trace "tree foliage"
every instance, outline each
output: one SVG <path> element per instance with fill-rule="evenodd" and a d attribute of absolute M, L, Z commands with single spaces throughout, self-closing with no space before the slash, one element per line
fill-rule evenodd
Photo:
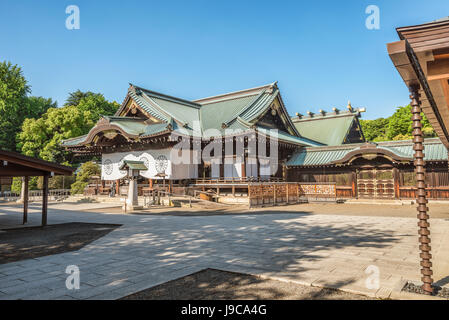
<path fill-rule="evenodd" d="M 93 92 L 88 91 L 86 92 L 82 92 L 82 91 L 78 89 L 79 90 L 70 93 L 64 105 L 65 106 L 75 106 L 79 104 L 81 100 L 90 96 L 95 95 Z"/>
<path fill-rule="evenodd" d="M 76 180 L 71 186 L 71 193 L 74 194 L 81 194 L 85 191 L 84 190 L 88 184 L 91 177 L 96 175 L 100 175 L 101 173 L 100 167 L 92 161 L 90 161 L 83 163 L 80 167 L 77 175 L 76 176 Z"/>
<path fill-rule="evenodd" d="M 408 105 L 403 107 L 398 107 L 393 115 L 387 118 L 380 118 L 373 120 L 361 120 L 361 124 L 366 140 L 376 142 L 380 141 L 399 140 L 407 140 L 412 138 L 411 106 Z M 435 137 L 436 135 L 427 118 L 422 114 L 423 133 L 427 137 Z"/>
<path fill-rule="evenodd" d="M 72 161 L 71 154 L 65 151 L 60 144 L 62 140 L 80 136 L 88 133 L 98 120 L 101 115 L 110 115 L 116 112 L 119 105 L 115 102 L 109 102 L 100 94 L 93 94 L 79 100 L 78 105 L 70 105 L 60 108 L 51 108 L 38 119 L 26 119 L 22 126 L 22 130 L 17 137 L 19 150 L 20 149 L 24 155 L 38 157 L 45 160 L 59 163 Z"/>
<path fill-rule="evenodd" d="M 21 194 L 22 182 L 22 177 L 14 177 L 13 180 L 11 187 L 11 191 L 17 194 Z M 30 190 L 37 190 L 39 189 L 38 185 L 38 181 L 39 177 L 30 177 L 28 184 L 29 191 Z"/>
<path fill-rule="evenodd" d="M 24 76 L 21 68 L 6 61 L 0 63 L 0 147 L 6 150 L 17 151 L 15 138 L 21 127 L 23 122 L 27 118 L 38 118 L 51 107 L 56 107 L 56 103 L 51 100 L 40 97 L 29 97 L 28 94 L 32 92 Z"/>

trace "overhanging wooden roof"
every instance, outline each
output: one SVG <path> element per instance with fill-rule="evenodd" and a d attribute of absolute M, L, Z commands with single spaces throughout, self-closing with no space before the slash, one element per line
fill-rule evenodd
<path fill-rule="evenodd" d="M 38 176 L 49 175 L 52 173 L 56 175 L 72 175 L 75 169 L 69 167 L 35 158 L 26 156 L 15 152 L 0 150 L 0 176 Z"/>
<path fill-rule="evenodd" d="M 445 18 L 426 24 L 397 28 L 398 34 L 401 40 L 396 42 L 388 43 L 387 46 L 390 57 L 405 83 L 408 87 L 415 86 L 419 86 L 421 96 L 423 111 L 444 145 L 449 149 L 449 19 Z"/>

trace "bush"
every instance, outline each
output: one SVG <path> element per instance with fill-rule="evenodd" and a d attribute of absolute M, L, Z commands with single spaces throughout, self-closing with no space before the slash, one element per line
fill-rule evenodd
<path fill-rule="evenodd" d="M 96 175 L 100 175 L 101 171 L 99 166 L 91 161 L 90 161 L 81 165 L 81 166 L 77 175 L 76 176 L 76 180 L 71 186 L 71 193 L 72 195 L 77 194 L 82 194 L 87 186 L 91 177 Z"/>
<path fill-rule="evenodd" d="M 11 191 L 18 194 L 21 194 L 22 182 L 22 177 L 13 177 L 13 181 L 11 187 Z M 39 189 L 38 182 L 39 177 L 30 177 L 28 187 L 29 185 L 29 190 L 37 190 Z"/>
<path fill-rule="evenodd" d="M 50 190 L 59 189 L 70 189 L 72 184 L 74 183 L 76 178 L 75 175 L 70 176 L 66 176 L 58 175 L 57 176 L 51 177 L 49 179 L 49 188 Z M 37 181 L 37 185 L 38 189 L 43 189 L 43 178 L 44 177 L 40 176 Z"/>

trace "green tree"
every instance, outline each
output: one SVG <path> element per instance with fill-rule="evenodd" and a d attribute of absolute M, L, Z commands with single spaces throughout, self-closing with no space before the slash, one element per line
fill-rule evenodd
<path fill-rule="evenodd" d="M 51 100 L 40 97 L 27 97 L 31 90 L 24 76 L 21 68 L 6 61 L 0 63 L 0 147 L 6 150 L 17 151 L 15 138 L 21 127 L 25 118 L 35 118 L 39 117 L 51 107 L 56 107 L 56 103 Z"/>
<path fill-rule="evenodd" d="M 377 118 L 379 119 L 371 120 L 362 120 L 360 121 L 363 133 L 367 141 L 374 141 L 382 138 L 386 139 L 386 132 L 388 124 L 388 119 L 382 118 Z"/>
<path fill-rule="evenodd" d="M 20 195 L 21 194 L 22 182 L 22 177 L 14 177 L 13 180 L 11 187 L 11 191 Z M 29 190 L 37 190 L 42 188 L 39 188 L 38 183 L 39 177 L 35 176 L 36 177 L 30 177 L 28 184 Z"/>
<path fill-rule="evenodd" d="M 89 182 L 89 179 L 93 176 L 100 175 L 101 171 L 99 166 L 96 164 L 90 161 L 83 163 L 80 167 L 78 172 L 76 176 L 76 180 L 71 186 L 71 191 L 72 195 L 77 194 L 82 194 L 84 191 Z"/>
<path fill-rule="evenodd" d="M 23 154 L 30 156 L 37 157 L 49 161 L 62 163 L 71 159 L 61 146 L 61 140 L 83 135 L 94 125 L 89 111 L 82 111 L 74 106 L 59 108 L 50 108 L 40 119 L 26 119 L 23 124 L 22 130 L 18 135 L 19 146 Z"/>
<path fill-rule="evenodd" d="M 5 61 L 0 63 L 0 147 L 5 150 L 16 151 L 16 143 L 15 138 L 17 133 L 20 129 L 25 118 L 33 118 L 41 116 L 50 106 L 54 105 L 50 99 L 31 97 L 26 96 L 31 92 L 30 86 L 28 85 L 21 68 Z"/>
<path fill-rule="evenodd" d="M 50 177 L 49 179 L 48 186 L 50 190 L 59 189 L 71 189 L 71 185 L 75 182 L 76 176 L 74 175 L 70 176 L 56 175 L 54 177 Z M 43 190 L 43 178 L 41 175 L 37 180 L 37 188 L 41 190 L 42 188 Z"/>
<path fill-rule="evenodd" d="M 85 92 L 83 92 L 78 89 L 79 90 L 70 93 L 64 105 L 65 106 L 75 106 L 79 104 L 82 99 L 95 95 L 95 93 L 89 91 Z"/>
<path fill-rule="evenodd" d="M 94 122 L 98 121 L 102 115 L 113 115 L 117 111 L 120 106 L 116 101 L 111 102 L 107 101 L 102 94 L 92 94 L 80 100 L 76 107 L 82 111 L 90 111 L 90 119 Z"/>
<path fill-rule="evenodd" d="M 381 118 L 373 120 L 361 120 L 362 129 L 365 136 L 368 141 L 379 142 L 377 141 L 398 140 L 408 140 L 412 138 L 411 106 L 407 105 L 408 106 L 398 107 L 393 115 L 387 118 Z M 423 132 L 426 137 L 435 137 L 436 135 L 427 118 L 422 113 L 422 118 Z"/>
<path fill-rule="evenodd" d="M 402 138 L 412 137 L 412 130 L 411 111 L 411 107 L 412 106 L 408 105 L 403 107 L 398 107 L 393 115 L 389 119 L 388 129 L 387 132 L 387 137 L 392 140 L 398 140 Z M 428 136 L 436 136 L 432 129 L 428 120 L 425 115 L 421 112 L 422 120 L 422 124 L 423 128 L 428 128 L 426 131 Z"/>
<path fill-rule="evenodd" d="M 119 105 L 115 102 L 109 102 L 100 94 L 96 94 L 81 99 L 78 106 L 68 106 L 60 108 L 50 108 L 40 119 L 26 119 L 22 126 L 22 131 L 17 135 L 18 147 L 25 155 L 37 157 L 50 161 L 61 163 L 64 162 L 72 163 L 72 155 L 64 150 L 61 145 L 62 140 L 80 136 L 88 133 L 98 120 L 102 114 L 109 115 L 115 113 Z"/>

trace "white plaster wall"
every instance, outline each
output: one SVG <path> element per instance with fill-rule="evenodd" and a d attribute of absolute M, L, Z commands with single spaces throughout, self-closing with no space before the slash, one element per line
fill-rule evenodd
<path fill-rule="evenodd" d="M 151 149 L 151 150 L 128 152 L 124 152 L 109 154 L 103 154 L 102 157 L 101 176 L 103 180 L 114 180 L 124 178 L 126 175 L 126 171 L 120 171 L 119 168 L 123 161 L 124 160 L 130 160 L 143 161 L 148 168 L 148 170 L 140 172 L 141 176 L 151 179 L 163 179 L 160 177 L 156 177 L 157 172 L 156 165 L 158 162 L 161 169 L 161 164 L 165 163 L 166 167 L 165 171 L 166 179 L 181 179 L 198 178 L 198 165 L 186 163 L 178 164 L 173 164 L 170 157 L 170 153 L 171 149 Z"/>

